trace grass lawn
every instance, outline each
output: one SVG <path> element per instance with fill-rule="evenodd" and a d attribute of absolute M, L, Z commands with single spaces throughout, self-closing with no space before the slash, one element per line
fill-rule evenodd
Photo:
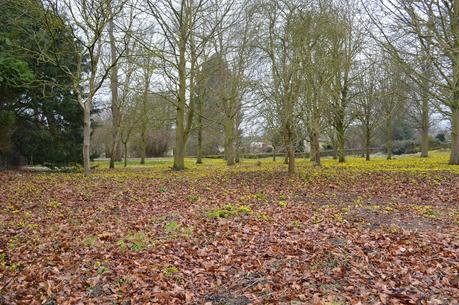
<path fill-rule="evenodd" d="M 324 159 L 322 168 L 313 168 L 308 160 L 298 159 L 298 175 L 289 176 L 281 159 L 276 162 L 263 158 L 259 167 L 254 160 L 244 160 L 241 164 L 228 168 L 223 160 L 205 159 L 203 165 L 196 165 L 194 159 L 187 159 L 187 171 L 171 172 L 171 159 L 149 160 L 143 166 L 131 160 L 127 168 L 107 169 L 108 162 L 94 162 L 99 165 L 90 178 L 78 173 L 50 173 L 0 172 L 0 304 L 220 304 L 236 305 L 251 304 L 334 304 L 456 304 L 459 299 L 459 166 L 448 165 L 448 152 L 432 152 L 430 158 L 422 159 L 417 156 L 404 156 L 388 161 L 381 157 L 368 161 L 361 158 L 349 158 L 347 163 L 339 164 L 333 159 Z"/>

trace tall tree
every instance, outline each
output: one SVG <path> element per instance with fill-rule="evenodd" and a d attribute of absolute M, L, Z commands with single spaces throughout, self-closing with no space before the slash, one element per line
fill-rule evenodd
<path fill-rule="evenodd" d="M 373 35 L 384 46 L 413 77 L 413 79 L 426 89 L 429 87 L 429 94 L 438 102 L 437 109 L 448 117 L 451 123 L 451 132 L 452 138 L 449 164 L 459 164 L 459 8 L 459 0 L 437 1 L 424 0 L 414 1 L 393 0 L 387 1 L 380 0 L 372 14 L 367 6 L 367 11 L 378 29 L 380 35 Z M 432 72 L 435 77 L 423 73 L 423 69 L 415 69 L 411 64 L 420 58 L 427 58 L 432 64 Z M 430 82 L 429 86 L 421 83 L 425 81 Z"/>
<path fill-rule="evenodd" d="M 73 89 L 77 97 L 78 103 L 83 111 L 83 157 L 84 171 L 85 175 L 90 175 L 90 158 L 91 112 L 96 94 L 109 76 L 111 70 L 122 56 L 125 51 L 120 51 L 112 62 L 106 66 L 102 65 L 101 60 L 105 43 L 104 32 L 117 15 L 121 14 L 124 8 L 125 1 L 120 2 L 115 5 L 110 1 L 100 0 L 44 0 L 46 6 L 53 10 L 56 15 L 61 16 L 61 26 L 68 25 L 71 29 L 71 39 L 78 42 L 79 47 L 75 55 L 77 70 L 73 71 L 66 65 L 55 58 L 50 57 L 48 60 L 52 60 L 56 64 L 72 79 Z M 50 29 L 60 25 L 55 22 L 49 25 Z M 87 66 L 87 71 L 82 69 Z"/>

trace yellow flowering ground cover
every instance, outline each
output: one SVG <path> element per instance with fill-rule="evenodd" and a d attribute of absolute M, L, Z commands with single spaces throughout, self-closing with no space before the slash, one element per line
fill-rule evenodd
<path fill-rule="evenodd" d="M 426 159 L 416 155 L 397 156 L 392 160 L 374 156 L 370 162 L 358 157 L 349 157 L 344 165 L 331 158 L 323 158 L 321 167 L 313 167 L 308 160 L 297 158 L 297 174 L 289 176 L 281 159 L 246 159 L 236 166 L 227 167 L 222 159 L 204 159 L 204 164 L 198 166 L 192 158 L 186 159 L 187 171 L 171 172 L 172 159 L 148 159 L 145 165 L 138 164 L 138 160 L 130 160 L 126 169 L 120 162 L 114 170 L 107 169 L 107 161 L 96 161 L 92 176 L 85 177 L 80 173 L 37 173 L 14 171 L 0 172 L 0 304 L 303 304 L 455 304 L 459 298 L 459 167 L 448 165 L 448 151 L 435 151 Z"/>

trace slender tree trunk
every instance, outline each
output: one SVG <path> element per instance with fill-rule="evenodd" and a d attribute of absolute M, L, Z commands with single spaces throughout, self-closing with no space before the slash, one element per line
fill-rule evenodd
<path fill-rule="evenodd" d="M 275 146 L 273 146 L 272 153 L 272 161 L 275 162 L 276 162 L 276 153 Z"/>
<path fill-rule="evenodd" d="M 345 133 L 344 126 L 340 125 L 337 129 L 337 146 L 338 162 L 340 163 L 344 163 L 345 161 Z"/>
<path fill-rule="evenodd" d="M 451 135 L 452 139 L 451 152 L 449 163 L 449 164 L 454 165 L 459 165 L 459 107 L 457 107 L 452 109 L 451 126 L 451 131 L 452 129 Z"/>
<path fill-rule="evenodd" d="M 116 43 L 114 33 L 114 25 L 113 20 L 110 20 L 108 30 L 110 43 L 111 57 L 111 61 L 112 67 L 110 73 L 111 104 L 112 120 L 112 140 L 110 153 L 110 157 L 109 168 L 115 168 L 115 161 L 119 155 L 118 145 L 119 143 L 119 137 L 118 139 L 120 124 L 120 110 L 118 98 L 118 68 L 116 62 L 117 55 L 116 52 Z"/>
<path fill-rule="evenodd" d="M 312 133 L 311 138 L 311 148 L 314 148 L 310 150 L 313 151 L 312 160 L 314 166 L 319 166 L 321 165 L 320 154 L 320 145 L 319 134 L 315 129 Z"/>
<path fill-rule="evenodd" d="M 314 140 L 313 136 L 314 137 L 312 128 L 309 128 L 308 132 L 309 138 L 310 148 L 309 155 L 309 159 L 312 163 L 314 161 L 315 153 L 315 148 L 316 148 L 314 144 L 313 145 Z"/>
<path fill-rule="evenodd" d="M 127 159 L 128 151 L 127 142 L 122 143 L 124 144 L 124 167 L 127 167 Z"/>
<path fill-rule="evenodd" d="M 236 140 L 235 151 L 235 163 L 240 163 L 240 149 L 239 140 Z"/>
<path fill-rule="evenodd" d="M 140 164 L 145 164 L 146 152 L 146 131 L 144 127 L 142 125 L 141 136 L 141 157 Z"/>
<path fill-rule="evenodd" d="M 371 133 L 370 128 L 368 125 L 364 128 L 366 128 L 365 133 L 365 157 L 368 162 L 370 159 L 370 145 Z"/>
<path fill-rule="evenodd" d="M 453 10 L 453 20 L 451 26 L 452 31 L 454 35 L 454 47 L 453 54 L 454 52 L 453 69 L 453 80 L 454 85 L 453 92 L 453 100 L 451 104 L 451 110 L 452 114 L 451 121 L 451 134 L 452 140 L 451 153 L 450 157 L 449 164 L 454 165 L 459 165 L 459 0 L 454 0 Z"/>
<path fill-rule="evenodd" d="M 288 163 L 288 173 L 290 174 L 294 174 L 295 172 L 295 149 L 293 141 L 293 133 L 291 129 L 291 123 L 287 122 L 285 127 L 284 128 L 284 140 L 287 152 L 286 159 Z"/>
<path fill-rule="evenodd" d="M 387 160 L 391 160 L 392 159 L 393 141 L 392 119 L 392 117 L 393 116 L 389 115 L 386 120 L 386 125 L 387 139 L 386 143 L 387 155 Z"/>
<path fill-rule="evenodd" d="M 428 157 L 429 141 L 429 130 L 428 117 L 427 120 L 427 124 L 425 124 L 424 118 L 423 120 L 421 130 L 421 157 L 423 158 Z"/>
<path fill-rule="evenodd" d="M 202 164 L 202 156 L 203 152 L 202 147 L 202 135 L 203 131 L 202 124 L 202 111 L 203 105 L 201 97 L 199 97 L 198 104 L 198 115 L 197 119 L 198 127 L 197 148 L 197 159 L 196 163 L 198 164 Z"/>
<path fill-rule="evenodd" d="M 84 103 L 83 114 L 84 123 L 83 126 L 83 156 L 84 174 L 85 176 L 89 176 L 91 171 L 90 168 L 90 138 L 91 126 L 90 115 L 91 103 L 90 101 L 86 101 L 85 105 Z"/>
<path fill-rule="evenodd" d="M 173 170 L 180 171 L 185 169 L 184 161 L 186 140 L 185 135 L 185 124 L 184 120 L 185 118 L 186 96 L 186 59 L 185 57 L 186 45 L 183 37 L 180 37 L 179 56 L 178 72 L 179 80 L 179 84 L 178 97 L 176 115 L 176 134 L 174 155 L 174 159 Z"/>
<path fill-rule="evenodd" d="M 236 129 L 235 142 L 235 161 L 236 163 L 240 163 L 240 137 L 239 128 Z"/>
<path fill-rule="evenodd" d="M 311 156 L 312 160 L 314 166 L 321 166 L 320 153 L 320 117 L 315 113 L 313 113 L 311 124 L 311 152 L 313 152 Z"/>
<path fill-rule="evenodd" d="M 425 81 L 422 88 L 423 92 L 421 110 L 421 157 L 426 158 L 424 157 L 428 157 L 429 141 L 429 129 L 430 125 L 429 118 L 430 114 L 429 107 L 429 95 L 427 86 L 430 84 L 426 81 Z"/>
<path fill-rule="evenodd" d="M 234 123 L 232 119 L 233 118 L 227 117 L 226 116 L 224 125 L 225 135 L 225 153 L 228 167 L 235 164 L 235 160 L 234 133 Z"/>

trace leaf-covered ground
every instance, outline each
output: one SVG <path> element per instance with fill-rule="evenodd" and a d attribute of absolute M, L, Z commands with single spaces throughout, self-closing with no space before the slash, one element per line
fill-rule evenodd
<path fill-rule="evenodd" d="M 437 153 L 431 158 L 403 157 L 390 161 L 379 159 L 367 162 L 355 157 L 343 166 L 330 159 L 319 169 L 311 167 L 308 161 L 299 160 L 299 176 L 287 176 L 285 165 L 264 159 L 260 167 L 250 160 L 228 169 L 221 160 L 205 160 L 205 164 L 198 166 L 188 161 L 189 170 L 178 173 L 169 171 L 170 162 L 151 161 L 146 166 L 112 170 L 99 168 L 91 177 L 85 178 L 81 174 L 6 172 L 0 174 L 0 304 L 238 304 L 457 304 L 459 299 L 459 167 L 446 165 L 447 153 Z"/>

